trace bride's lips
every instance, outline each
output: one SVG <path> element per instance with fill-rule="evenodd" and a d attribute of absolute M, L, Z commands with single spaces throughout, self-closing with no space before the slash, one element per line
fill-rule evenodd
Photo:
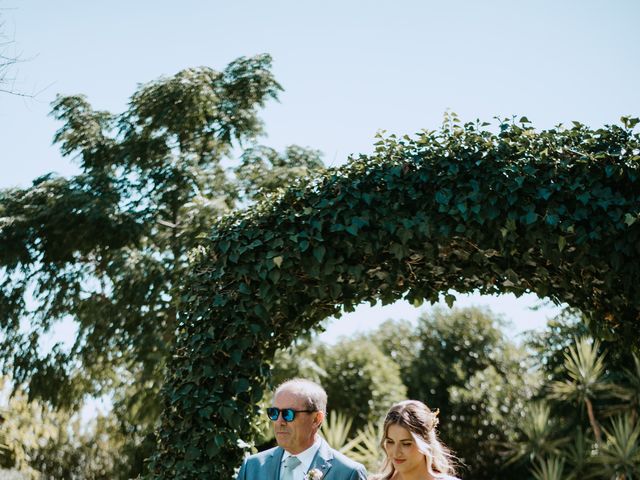
<path fill-rule="evenodd" d="M 407 460 L 405 459 L 393 459 L 394 463 L 399 464 L 403 463 Z"/>

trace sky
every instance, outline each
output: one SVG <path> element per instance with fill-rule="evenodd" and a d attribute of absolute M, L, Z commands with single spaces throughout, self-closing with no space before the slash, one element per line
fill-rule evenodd
<path fill-rule="evenodd" d="M 284 89 L 278 102 L 270 102 L 262 112 L 266 134 L 260 143 L 279 149 L 296 144 L 322 150 L 327 165 L 340 166 L 351 155 L 371 152 L 377 130 L 404 135 L 439 127 L 446 111 L 456 112 L 463 121 L 494 121 L 495 117 L 527 116 L 539 130 L 576 120 L 594 128 L 617 122 L 622 115 L 640 116 L 640 3 L 636 0 L 554 0 L 522 1 L 504 0 L 395 1 L 327 0 L 320 2 L 286 1 L 150 0 L 95 2 L 76 0 L 0 0 L 5 55 L 16 54 L 23 60 L 10 73 L 13 90 L 33 97 L 0 94 L 0 188 L 29 186 L 32 179 L 52 171 L 67 176 L 77 171 L 72 159 L 62 157 L 51 139 L 59 126 L 48 114 L 55 95 L 84 94 L 96 109 L 122 112 L 138 85 L 194 66 L 208 66 L 221 70 L 235 58 L 269 52 L 273 58 L 273 72 Z M 520 299 L 504 295 L 497 297 L 463 296 L 456 306 L 484 305 L 513 321 L 512 336 L 528 328 L 539 328 L 559 310 L 546 304 L 536 311 L 529 310 L 541 301 L 532 295 Z M 341 336 L 374 327 L 387 318 L 414 319 L 429 308 L 416 309 L 400 302 L 388 307 L 364 307 L 332 323 L 321 338 L 332 343 Z"/>

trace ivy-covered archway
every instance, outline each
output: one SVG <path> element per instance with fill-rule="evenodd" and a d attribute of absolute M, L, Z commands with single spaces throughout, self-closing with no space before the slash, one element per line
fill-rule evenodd
<path fill-rule="evenodd" d="M 578 307 L 590 317 L 596 334 L 611 341 L 638 341 L 640 318 L 640 137 L 632 130 L 638 120 L 623 118 L 622 125 L 593 130 L 575 122 L 572 128 L 535 132 L 526 121 L 501 123 L 498 134 L 486 130 L 483 125 L 446 123 L 440 131 L 425 131 L 413 139 L 391 137 L 379 140 L 374 155 L 362 156 L 312 182 L 302 182 L 242 213 L 226 218 L 194 257 L 194 269 L 183 296 L 183 311 L 171 373 L 165 389 L 166 404 L 153 466 L 155 479 L 229 478 L 242 459 L 242 444 L 252 439 L 252 420 L 269 378 L 269 363 L 277 348 L 287 346 L 301 333 L 327 317 L 366 301 L 390 303 L 404 297 L 412 302 L 435 301 L 446 291 L 519 294 L 530 292 Z"/>

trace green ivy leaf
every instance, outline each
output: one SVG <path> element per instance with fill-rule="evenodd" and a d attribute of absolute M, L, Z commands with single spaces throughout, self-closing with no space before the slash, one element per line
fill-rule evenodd
<path fill-rule="evenodd" d="M 447 294 L 444 295 L 444 298 L 446 303 L 449 308 L 452 308 L 456 300 L 456 297 L 452 294 L 447 293 Z"/>
<path fill-rule="evenodd" d="M 626 215 L 625 213 L 624 221 L 627 226 L 630 226 L 634 224 L 638 219 L 638 215 L 635 215 L 635 216 L 629 213 L 627 213 Z"/>
<path fill-rule="evenodd" d="M 559 251 L 562 252 L 564 249 L 566 245 L 566 238 L 563 236 L 558 236 L 558 238 L 557 242 Z"/>

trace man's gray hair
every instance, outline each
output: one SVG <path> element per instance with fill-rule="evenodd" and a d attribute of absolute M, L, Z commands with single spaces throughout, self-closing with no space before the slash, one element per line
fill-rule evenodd
<path fill-rule="evenodd" d="M 284 390 L 294 394 L 305 398 L 306 406 L 307 409 L 316 411 L 320 411 L 326 414 L 327 398 L 326 392 L 322 386 L 310 380 L 299 378 L 294 378 L 284 382 L 278 386 L 274 394 L 274 397 Z"/>

